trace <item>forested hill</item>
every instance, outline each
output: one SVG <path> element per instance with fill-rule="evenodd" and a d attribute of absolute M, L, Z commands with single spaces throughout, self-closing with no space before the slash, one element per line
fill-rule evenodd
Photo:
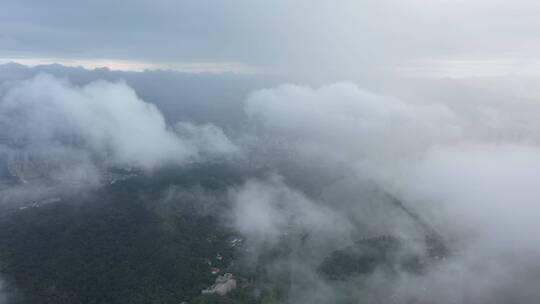
<path fill-rule="evenodd" d="M 195 297 L 215 279 L 206 260 L 220 254 L 224 265 L 231 261 L 232 249 L 227 242 L 230 232 L 221 226 L 218 214 L 221 202 L 212 201 L 212 211 L 207 206 L 210 202 L 200 201 L 200 196 L 189 195 L 190 191 L 206 192 L 208 200 L 216 198 L 218 193 L 237 181 L 234 174 L 228 168 L 216 167 L 196 167 L 184 170 L 168 170 L 148 176 L 143 175 L 116 182 L 105 187 L 85 194 L 63 197 L 61 201 L 36 207 L 23 208 L 0 221 L 0 237 L 1 271 L 7 278 L 8 286 L 18 286 L 12 293 L 14 303 L 111 303 L 179 303 Z M 164 196 L 167 191 L 175 193 Z"/>

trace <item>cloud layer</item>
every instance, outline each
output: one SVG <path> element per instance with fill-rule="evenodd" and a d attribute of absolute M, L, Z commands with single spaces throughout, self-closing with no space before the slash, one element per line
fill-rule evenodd
<path fill-rule="evenodd" d="M 389 203 L 381 192 L 392 193 L 442 235 L 453 253 L 450 257 L 430 267 L 422 275 L 412 275 L 405 272 L 391 275 L 375 274 L 364 279 L 356 278 L 339 287 L 320 278 L 307 261 L 313 249 L 297 248 L 301 260 L 296 261 L 304 274 L 296 277 L 298 286 L 308 281 L 319 286 L 319 292 L 306 293 L 296 290 L 297 302 L 312 301 L 314 296 L 333 302 L 348 292 L 358 292 L 357 297 L 376 300 L 384 299 L 398 303 L 417 302 L 459 303 L 463 301 L 475 303 L 533 302 L 538 295 L 531 286 L 540 280 L 536 264 L 540 250 L 535 236 L 528 233 L 540 229 L 536 219 L 540 205 L 536 202 L 539 174 L 538 144 L 535 137 L 539 130 L 531 116 L 515 108 L 513 112 L 503 114 L 505 106 L 495 103 L 490 104 L 474 103 L 464 106 L 429 103 L 413 103 L 368 93 L 351 84 L 335 84 L 316 89 L 300 86 L 286 85 L 253 93 L 246 102 L 246 112 L 259 135 L 266 139 L 267 149 L 277 152 L 278 163 L 288 159 L 299 171 L 305 166 L 324 168 L 316 172 L 322 177 L 329 172 L 325 168 L 343 167 L 341 174 L 333 172 L 320 190 L 313 192 L 315 204 L 300 204 L 305 198 L 295 193 L 295 199 L 275 195 L 282 186 L 272 181 L 262 185 L 249 182 L 236 198 L 237 204 L 245 205 L 237 215 L 241 219 L 238 225 L 242 231 L 274 233 L 292 211 L 305 231 L 319 231 L 301 219 L 306 213 L 327 208 L 332 212 L 319 211 L 321 227 L 328 221 L 343 229 L 323 228 L 329 241 L 346 235 L 353 239 L 361 236 L 350 231 L 362 230 L 369 235 L 392 234 L 407 240 L 414 251 L 423 248 L 413 241 L 425 231 L 406 214 L 386 209 Z M 524 136 L 517 124 L 518 119 L 522 123 L 527 120 L 530 127 Z M 313 177 L 305 173 L 301 177 L 286 175 L 289 180 L 308 180 Z M 329 248 L 322 245 L 316 250 L 323 251 Z M 324 239 L 324 234 L 317 232 L 318 237 Z M 489 117 L 488 122 L 477 117 Z M 342 287 L 344 292 L 336 294 Z"/>
<path fill-rule="evenodd" d="M 212 123 L 215 115 L 201 115 L 198 123 L 180 121 L 173 115 L 166 120 L 150 97 L 143 101 L 126 82 L 85 81 L 77 85 L 52 76 L 42 75 L 28 79 L 4 81 L 0 87 L 0 118 L 3 155 L 44 170 L 52 180 L 98 180 L 103 169 L 111 166 L 134 167 L 150 170 L 169 164 L 180 165 L 217 159 L 258 173 L 244 175 L 228 191 L 228 197 L 204 198 L 204 189 L 187 193 L 178 185 L 171 189 L 196 201 L 229 201 L 232 207 L 225 217 L 238 233 L 246 237 L 247 263 L 256 261 L 267 252 L 287 248 L 288 253 L 264 265 L 270 284 L 278 284 L 285 274 L 291 279 L 289 294 L 292 303 L 326 303 L 364 299 L 368 302 L 409 303 L 535 303 L 540 275 L 536 262 L 540 256 L 539 239 L 532 233 L 540 228 L 537 219 L 540 174 L 539 127 L 535 112 L 537 105 L 529 100 L 507 98 L 479 100 L 461 95 L 449 95 L 451 90 L 436 92 L 447 97 L 436 100 L 407 100 L 366 91 L 351 82 L 314 87 L 288 84 L 254 91 L 246 97 L 242 113 L 237 105 L 242 101 L 226 101 L 235 105 L 234 111 L 220 118 L 219 127 Z M 433 232 L 440 236 L 451 252 L 443 259 L 428 262 L 421 273 L 412 273 L 398 267 L 390 273 L 380 269 L 340 281 L 327 280 L 318 270 L 322 262 L 336 250 L 346 248 L 357 241 L 380 236 L 394 236 L 403 244 L 396 254 L 426 256 L 430 253 L 424 237 Z M 396 197 L 405 208 L 397 207 L 390 197 Z M 175 204 L 175 195 L 168 195 L 167 204 Z M 12 196 L 29 195 L 24 191 L 13 191 Z M 193 109 L 187 109 L 185 116 L 195 116 Z M 31 182 L 32 173 L 24 176 Z M 176 90 L 166 92 L 175 96 Z"/>
<path fill-rule="evenodd" d="M 223 3 L 212 1 L 162 1 L 158 4 L 139 0 L 126 4 L 100 0 L 82 4 L 64 0 L 46 4 L 33 0 L 9 0 L 2 3 L 0 14 L 0 58 L 58 58 L 62 61 L 93 60 L 97 63 L 113 59 L 121 59 L 173 67 L 178 64 L 204 62 L 219 69 L 225 63 L 243 63 L 260 69 L 298 75 L 303 79 L 356 79 L 373 77 L 377 74 L 392 73 L 394 68 L 405 64 L 414 69 L 416 60 L 462 59 L 493 58 L 514 61 L 517 68 L 527 70 L 527 63 L 535 59 L 539 45 L 536 38 L 536 32 L 540 25 L 534 13 L 538 8 L 538 2 L 531 0 L 521 0 L 512 2 L 476 0 L 465 1 L 425 0 L 412 0 L 397 4 L 393 1 L 347 0 L 331 3 L 319 0 L 275 1 L 256 1 L 236 0 Z M 498 67 L 487 60 L 480 64 Z M 459 69 L 459 64 L 449 70 Z"/>

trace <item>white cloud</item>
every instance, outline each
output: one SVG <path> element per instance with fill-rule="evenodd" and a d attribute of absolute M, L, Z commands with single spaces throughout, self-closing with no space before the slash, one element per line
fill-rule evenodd
<path fill-rule="evenodd" d="M 182 138 L 183 142 L 192 147 L 197 147 L 199 153 L 207 157 L 218 156 L 240 156 L 242 153 L 241 148 L 230 141 L 221 128 L 211 124 L 197 125 L 185 122 L 180 122 L 175 125 L 175 132 Z"/>
<path fill-rule="evenodd" d="M 167 164 L 182 164 L 193 161 L 197 161 L 204 155 L 227 155 L 238 153 L 238 148 L 230 142 L 221 129 L 211 125 L 198 126 L 186 123 L 179 124 L 187 137 L 185 141 L 178 132 L 168 125 L 157 107 L 140 99 L 133 90 L 125 84 L 98 81 L 79 87 L 47 75 L 40 75 L 32 79 L 11 85 L 0 102 L 0 123 L 3 127 L 2 136 L 7 139 L 8 146 L 18 143 L 24 145 L 23 151 L 38 155 L 49 163 L 57 162 L 64 165 L 74 160 L 73 164 L 88 164 L 86 171 L 97 161 L 101 165 L 137 166 L 148 170 Z M 70 174 L 75 174 L 71 167 Z"/>
<path fill-rule="evenodd" d="M 346 163 L 357 175 L 356 179 L 345 172 L 337 179 L 353 181 L 358 187 L 347 194 L 340 188 L 333 192 L 324 191 L 324 208 L 349 216 L 359 228 L 370 222 L 392 222 L 398 229 L 392 230 L 406 238 L 415 232 L 400 222 L 400 216 L 387 211 L 383 217 L 369 209 L 363 184 L 373 180 L 382 190 L 391 192 L 434 227 L 444 238 L 452 252 L 448 258 L 432 266 L 422 275 L 397 274 L 389 277 L 374 275 L 368 279 L 365 292 L 379 299 L 390 292 L 401 299 L 449 303 L 463 300 L 467 302 L 519 302 L 532 303 L 537 295 L 531 288 L 538 280 L 539 272 L 535 270 L 540 251 L 539 238 L 532 233 L 540 228 L 536 216 L 539 210 L 540 154 L 538 136 L 540 129 L 529 107 L 517 108 L 505 103 L 471 103 L 458 106 L 451 104 L 414 104 L 365 92 L 351 84 L 336 84 L 315 89 L 291 85 L 256 92 L 248 98 L 245 109 L 252 122 L 254 131 L 265 139 L 271 149 L 285 149 L 292 162 L 301 163 L 310 160 L 313 166 L 325 161 L 329 168 Z M 246 204 L 246 213 L 265 217 L 252 221 L 253 227 L 244 227 L 245 231 L 272 231 L 281 224 L 267 219 L 282 220 L 266 202 L 260 209 L 257 204 L 270 201 L 263 191 L 251 191 L 249 187 L 245 198 L 241 196 L 239 201 L 256 202 L 250 206 Z M 302 198 L 290 200 L 281 198 L 274 201 L 293 205 Z M 333 216 L 322 212 L 323 222 Z M 300 216 L 302 212 L 293 208 L 291 212 Z M 358 217 L 358 209 L 365 214 Z M 343 204 L 349 198 L 353 203 Z M 383 289 L 385 294 L 376 294 Z M 327 183 L 326 189 L 333 187 Z"/>
<path fill-rule="evenodd" d="M 316 159 L 325 160 L 385 162 L 390 159 L 401 159 L 413 156 L 434 144 L 447 142 L 459 135 L 461 131 L 453 111 L 444 105 L 437 104 L 423 105 L 409 104 L 395 98 L 380 96 L 362 90 L 355 85 L 343 83 L 326 86 L 316 89 L 300 86 L 284 85 L 274 89 L 263 90 L 253 93 L 247 100 L 245 109 L 250 119 L 263 133 L 282 138 L 291 149 Z"/>
<path fill-rule="evenodd" d="M 166 125 L 163 117 L 155 106 L 141 101 L 132 89 L 121 83 L 95 82 L 80 88 L 46 75 L 42 75 L 12 88 L 4 97 L 0 106 L 3 124 L 8 124 L 10 137 L 29 140 L 31 144 L 42 142 L 51 143 L 65 141 L 79 141 L 83 147 L 107 157 L 114 163 L 141 166 L 148 168 L 167 162 L 174 161 L 183 162 L 196 153 L 193 148 L 183 144 Z"/>
<path fill-rule="evenodd" d="M 236 229 L 248 237 L 248 241 L 257 246 L 264 244 L 275 245 L 284 236 L 290 237 L 296 241 L 308 235 L 312 236 L 305 245 L 314 246 L 319 249 L 323 247 L 331 248 L 330 244 L 346 244 L 350 239 L 350 234 L 353 227 L 345 214 L 339 213 L 342 211 L 309 199 L 305 194 L 286 185 L 280 176 L 273 175 L 265 179 L 250 179 L 240 187 L 231 191 L 231 196 L 233 203 L 233 219 Z M 323 250 L 316 254 L 324 254 Z"/>

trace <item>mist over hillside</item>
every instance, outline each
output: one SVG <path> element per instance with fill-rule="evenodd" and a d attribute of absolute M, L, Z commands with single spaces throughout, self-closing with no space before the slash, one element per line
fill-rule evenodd
<path fill-rule="evenodd" d="M 535 303 L 540 275 L 538 241 L 532 232 L 538 230 L 537 203 L 540 166 L 536 105 L 527 97 L 520 100 L 526 107 L 507 112 L 505 102 L 472 98 L 470 102 L 448 103 L 446 97 L 429 101 L 432 91 L 418 85 L 418 100 L 411 100 L 403 85 L 389 85 L 387 95 L 373 85 L 369 91 L 353 83 L 298 85 L 277 77 L 228 74 L 185 74 L 169 71 L 121 72 L 64 67 L 59 65 L 30 67 L 14 64 L 0 65 L 0 239 L 1 303 L 266 303 Z M 211 290 L 216 277 L 232 273 L 235 289 L 222 296 Z M 443 95 L 463 86 L 457 80 L 433 81 Z M 486 96 L 482 85 L 470 89 L 470 96 Z M 506 88 L 504 98 L 515 91 Z"/>

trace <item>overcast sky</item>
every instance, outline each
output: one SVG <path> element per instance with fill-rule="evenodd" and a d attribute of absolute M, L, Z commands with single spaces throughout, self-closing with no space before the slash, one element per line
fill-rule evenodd
<path fill-rule="evenodd" d="M 1 0 L 0 5 L 0 61 L 15 60 L 28 64 L 57 62 L 91 67 L 104 66 L 120 69 L 168 68 L 191 71 L 223 71 L 285 73 L 303 76 L 324 75 L 336 78 L 353 78 L 375 73 L 402 73 L 411 75 L 450 76 L 482 76 L 496 74 L 536 74 L 540 44 L 537 35 L 540 28 L 540 2 L 532 0 L 408 0 L 400 1 L 378 0 L 273 0 L 236 0 L 220 1 L 208 0 L 112 1 L 108 0 L 82 1 L 60 0 Z"/>

